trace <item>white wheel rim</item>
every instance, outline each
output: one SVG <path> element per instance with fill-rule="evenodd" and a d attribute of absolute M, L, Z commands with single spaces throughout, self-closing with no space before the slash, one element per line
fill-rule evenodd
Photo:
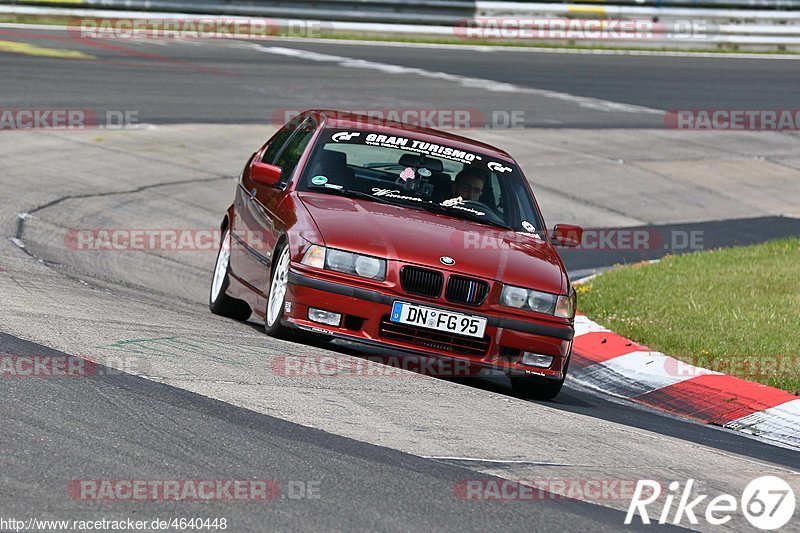
<path fill-rule="evenodd" d="M 271 327 L 275 323 L 282 313 L 286 291 L 288 284 L 288 276 L 290 260 L 290 254 L 287 246 L 282 251 L 274 272 L 270 290 L 267 313 L 267 325 Z"/>
<path fill-rule="evenodd" d="M 211 303 L 215 302 L 219 296 L 226 276 L 230 257 L 230 234 L 227 230 L 222 241 L 220 250 L 217 257 L 211 289 Z"/>

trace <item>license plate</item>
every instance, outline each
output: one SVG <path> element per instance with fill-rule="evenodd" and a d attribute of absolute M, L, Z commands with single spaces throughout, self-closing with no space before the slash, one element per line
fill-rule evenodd
<path fill-rule="evenodd" d="M 483 338 L 487 322 L 486 318 L 473 316 L 402 302 L 394 302 L 390 320 L 394 322 L 416 326 L 466 336 Z"/>

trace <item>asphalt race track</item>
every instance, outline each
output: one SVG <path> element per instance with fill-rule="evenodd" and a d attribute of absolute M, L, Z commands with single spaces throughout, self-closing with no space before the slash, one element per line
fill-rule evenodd
<path fill-rule="evenodd" d="M 185 477 L 246 479 L 261 471 L 286 488 L 290 481 L 314 479 L 319 485 L 309 485 L 301 490 L 318 490 L 322 498 L 301 498 L 299 489 L 267 504 L 268 511 L 253 512 L 252 505 L 234 506 L 227 502 L 197 503 L 179 509 L 185 516 L 226 516 L 234 530 L 293 529 L 307 530 L 368 528 L 373 530 L 462 529 L 481 523 L 490 528 L 523 530 L 532 522 L 549 529 L 568 528 L 578 523 L 601 531 L 614 531 L 622 513 L 572 500 L 553 500 L 537 506 L 523 502 L 483 509 L 469 502 L 441 497 L 468 474 L 461 468 L 378 447 L 298 425 L 124 373 L 115 373 L 85 380 L 26 380 L 12 384 L 6 392 L 5 410 L 27 415 L 4 417 L 5 447 L 21 476 L 3 489 L 3 507 L 25 515 L 38 516 L 44 505 L 58 507 L 50 488 L 67 485 L 76 465 L 92 470 L 94 476 L 106 472 L 118 478 L 181 478 Z M 76 518 L 116 515 L 155 518 L 137 501 L 106 510 L 100 505 L 84 505 Z M 6 336 L 2 338 L 4 349 L 58 356 L 54 351 Z M 49 417 L 41 398 L 57 398 L 63 409 Z M 156 517 L 167 519 L 177 511 L 164 507 L 157 509 Z M 25 450 L 36 450 L 42 461 L 26 461 Z M 89 455 L 86 441 L 74 435 L 92 436 Z M 470 473 L 470 479 L 491 479 Z M 91 411 L 92 417 L 78 416 Z M 108 369 L 98 368 L 98 376 Z"/>
<path fill-rule="evenodd" d="M 124 130 L 0 131 L 0 353 L 90 357 L 101 363 L 88 378 L 1 379 L 3 451 L 0 461 L 0 514 L 22 518 L 226 517 L 232 531 L 303 530 L 620 530 L 630 498 L 499 502 L 462 500 L 455 487 L 466 480 L 522 479 L 699 481 L 705 494 L 740 493 L 752 478 L 772 473 L 799 487 L 800 452 L 650 411 L 570 385 L 552 403 L 516 399 L 501 379 L 442 380 L 402 371 L 391 375 L 286 376 L 277 363 L 308 355 L 363 356 L 371 351 L 348 343 L 318 346 L 271 339 L 256 324 L 230 321 L 211 314 L 205 301 L 215 257 L 214 251 L 75 251 L 64 238 L 71 228 L 215 228 L 232 197 L 236 178 L 248 155 L 275 130 L 274 117 L 311 107 L 358 109 L 471 109 L 488 115 L 522 110 L 525 128 L 475 128 L 463 133 L 506 147 L 527 172 L 549 224 L 564 222 L 595 228 L 637 227 L 657 231 L 701 232 L 704 247 L 750 243 L 800 233 L 800 138 L 796 133 L 675 131 L 664 128 L 663 110 L 713 108 L 795 108 L 800 64 L 790 59 L 736 59 L 574 54 L 306 42 L 86 42 L 56 30 L 0 28 L 0 40 L 18 44 L 0 48 L 0 109 L 82 109 L 136 112 L 138 125 Z M 77 479 L 269 479 L 281 486 L 281 497 L 268 502 L 97 502 L 72 498 L 66 488 Z M 565 256 L 572 273 L 589 273 L 618 263 L 662 256 L 661 248 L 641 251 L 574 252 Z M 746 532 L 749 524 L 738 514 L 723 528 Z M 80 52 L 80 59 L 60 57 L 58 51 Z"/>
<path fill-rule="evenodd" d="M 663 117 L 647 110 L 704 109 L 794 109 L 800 72 L 794 60 L 699 58 L 544 53 L 527 51 L 486 51 L 352 44 L 278 42 L 206 43 L 198 41 L 78 41 L 65 32 L 0 28 L 0 41 L 31 44 L 46 49 L 79 51 L 88 58 L 71 62 L 41 54 L 33 63 L 24 56 L 4 54 L 0 59 L 3 76 L 3 102 L 21 106 L 43 102 L 67 106 L 88 105 L 95 109 L 138 109 L 141 122 L 263 124 L 278 109 L 305 109 L 312 103 L 318 107 L 340 108 L 420 106 L 442 109 L 525 110 L 526 126 L 614 128 L 623 127 L 663 127 Z M 456 86 L 442 93 L 442 81 L 411 74 L 388 75 L 369 67 L 364 61 L 513 85 L 524 90 L 496 90 L 488 100 L 485 91 Z M 626 112 L 608 111 L 559 99 L 558 94 L 628 105 Z M 300 61 L 279 52 L 289 50 L 330 56 L 325 61 Z M 343 68 L 339 65 L 349 58 L 363 62 Z M 365 87 L 369 87 L 370 99 L 364 99 Z"/>

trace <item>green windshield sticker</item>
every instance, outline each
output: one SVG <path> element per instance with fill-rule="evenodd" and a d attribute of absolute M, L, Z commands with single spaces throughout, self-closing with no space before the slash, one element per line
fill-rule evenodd
<path fill-rule="evenodd" d="M 322 175 L 317 175 L 319 176 L 315 176 L 311 179 L 311 183 L 315 185 L 320 185 L 318 186 L 324 185 L 328 182 L 328 178 L 327 177 Z"/>

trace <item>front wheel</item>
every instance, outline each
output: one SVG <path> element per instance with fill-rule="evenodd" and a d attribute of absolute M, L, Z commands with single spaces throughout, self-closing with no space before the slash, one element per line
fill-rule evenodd
<path fill-rule="evenodd" d="M 513 393 L 526 398 L 537 400 L 550 400 L 556 397 L 560 392 L 564 383 L 564 379 L 550 382 L 541 380 L 543 378 L 533 378 L 525 376 L 512 376 L 510 379 Z"/>
<path fill-rule="evenodd" d="M 309 331 L 300 330 L 296 330 L 293 332 L 295 338 L 300 341 L 311 344 L 322 344 L 330 342 L 334 340 L 334 336 L 328 334 Z"/>
<path fill-rule="evenodd" d="M 510 376 L 512 391 L 516 394 L 523 397 L 536 400 L 553 400 L 560 392 L 566 379 L 571 355 L 567 360 L 563 370 L 563 377 L 559 380 L 548 380 L 546 381 L 542 378 L 527 376 Z"/>
<path fill-rule="evenodd" d="M 285 245 L 273 256 L 278 258 L 276 263 L 273 269 L 265 320 L 265 330 L 268 335 L 276 337 L 282 337 L 287 335 L 287 328 L 281 324 L 281 318 L 284 312 L 285 298 L 288 285 L 288 278 L 290 262 L 290 253 L 288 245 Z"/>

